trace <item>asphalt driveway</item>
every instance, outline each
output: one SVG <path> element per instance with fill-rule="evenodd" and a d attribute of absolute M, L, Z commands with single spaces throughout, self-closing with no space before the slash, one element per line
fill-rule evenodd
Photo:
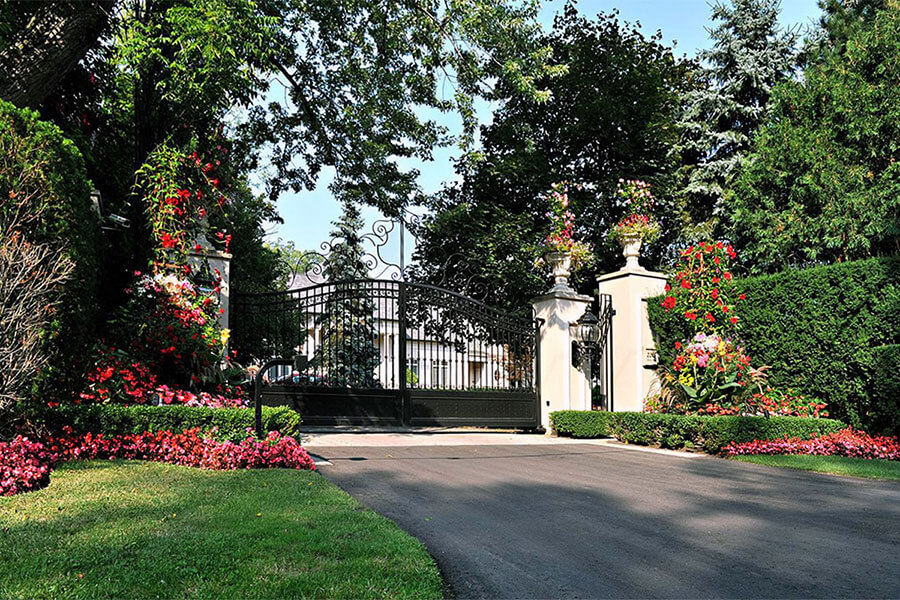
<path fill-rule="evenodd" d="M 313 451 L 333 462 L 320 470 L 341 487 L 424 542 L 441 567 L 454 595 L 460 598 L 735 597 L 900 597 L 900 483 L 853 480 L 708 458 L 686 458 L 590 444 L 375 447 L 316 447 Z"/>

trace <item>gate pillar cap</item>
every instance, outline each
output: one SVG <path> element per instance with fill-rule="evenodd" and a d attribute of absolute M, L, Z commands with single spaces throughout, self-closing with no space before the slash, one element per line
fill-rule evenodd
<path fill-rule="evenodd" d="M 597 276 L 596 281 L 601 282 L 631 276 L 636 276 L 645 277 L 653 279 L 667 279 L 667 275 L 663 273 L 648 270 L 641 267 L 635 268 L 626 268 L 610 273 Z"/>
<path fill-rule="evenodd" d="M 557 299 L 564 300 L 568 300 L 586 302 L 593 302 L 593 296 L 582 295 L 575 292 L 563 291 L 556 291 L 532 298 L 530 301 L 533 304 L 544 301 Z"/>

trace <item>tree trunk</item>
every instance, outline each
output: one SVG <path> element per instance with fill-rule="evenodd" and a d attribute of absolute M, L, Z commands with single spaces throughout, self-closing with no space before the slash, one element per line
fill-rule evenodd
<path fill-rule="evenodd" d="M 88 2 L 55 1 L 41 5 L 23 29 L 15 35 L 8 47 L 0 50 L 0 97 L 20 107 L 37 107 L 52 92 L 66 74 L 80 61 L 91 46 L 96 43 L 104 28 L 108 25 L 115 0 L 97 0 Z"/>

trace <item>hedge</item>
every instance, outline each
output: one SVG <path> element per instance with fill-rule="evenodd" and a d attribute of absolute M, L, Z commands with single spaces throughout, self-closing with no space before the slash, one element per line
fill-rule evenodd
<path fill-rule="evenodd" d="M 879 347 L 873 349 L 873 392 L 875 399 L 871 408 L 873 425 L 874 429 L 888 435 L 900 436 L 900 344 Z"/>
<path fill-rule="evenodd" d="M 254 410 L 245 408 L 214 408 L 179 406 L 155 406 L 137 405 L 133 406 L 91 404 L 87 405 L 65 405 L 32 413 L 31 417 L 56 433 L 64 426 L 71 426 L 76 434 L 90 433 L 111 435 L 140 433 L 146 431 L 180 431 L 196 427 L 206 431 L 217 428 L 216 438 L 221 440 L 240 441 L 248 436 L 247 428 L 255 427 Z M 299 439 L 301 418 L 300 413 L 288 407 L 272 407 L 262 406 L 262 418 L 265 431 L 278 431 L 285 435 Z"/>
<path fill-rule="evenodd" d="M 560 434 L 578 438 L 614 437 L 623 442 L 641 445 L 650 445 L 674 449 L 701 449 L 709 453 L 718 453 L 731 442 L 747 442 L 792 437 L 810 438 L 814 434 L 822 435 L 844 429 L 847 425 L 837 420 L 790 417 L 724 416 L 695 416 L 628 412 L 578 411 L 559 411 L 551 414 L 553 428 Z"/>
<path fill-rule="evenodd" d="M 48 332 L 48 350 L 53 356 L 50 366 L 41 374 L 43 395 L 61 396 L 78 388 L 77 375 L 84 370 L 77 365 L 95 338 L 94 332 L 98 316 L 98 283 L 100 270 L 100 226 L 90 198 L 91 189 L 82 155 L 72 141 L 66 138 L 56 125 L 41 120 L 38 113 L 0 100 L 0 159 L 5 167 L 0 170 L 0 213 L 11 208 L 13 204 L 4 200 L 13 197 L 31 197 L 28 208 L 30 213 L 41 216 L 29 224 L 23 233 L 29 241 L 49 244 L 60 249 L 73 262 L 73 273 L 63 290 L 62 301 Z"/>
<path fill-rule="evenodd" d="M 792 388 L 828 403 L 831 416 L 872 432 L 884 432 L 885 423 L 876 428 L 876 416 L 886 412 L 877 405 L 887 398 L 876 393 L 873 350 L 881 346 L 900 342 L 900 257 L 871 259 L 746 278 L 735 281 L 738 291 L 746 294 L 747 300 L 739 306 L 742 322 L 740 335 L 755 365 L 771 365 L 770 383 L 773 387 Z M 665 312 L 660 305 L 662 297 L 647 300 L 651 326 L 655 336 L 661 363 L 668 364 L 674 359 L 674 343 L 690 336 L 689 324 L 677 311 Z"/>

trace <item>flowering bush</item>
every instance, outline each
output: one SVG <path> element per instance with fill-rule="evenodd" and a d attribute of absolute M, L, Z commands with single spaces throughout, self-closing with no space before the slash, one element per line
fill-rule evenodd
<path fill-rule="evenodd" d="M 744 295 L 735 293 L 730 263 L 737 257 L 732 247 L 721 242 L 714 243 L 701 243 L 687 248 L 680 253 L 677 270 L 673 279 L 666 287 L 666 295 L 660 305 L 667 311 L 678 310 L 688 320 L 694 322 L 699 319 L 705 329 L 726 334 L 735 333 L 740 319 L 736 312 L 737 303 L 746 299 Z"/>
<path fill-rule="evenodd" d="M 741 414 L 744 408 L 738 399 L 746 395 L 746 388 L 761 377 L 750 368 L 750 360 L 741 347 L 730 339 L 723 338 L 716 334 L 699 332 L 687 343 L 676 342 L 677 355 L 670 371 L 664 371 L 661 375 L 661 383 L 665 393 L 649 400 L 644 408 L 649 412 L 674 412 L 682 414 Z"/>
<path fill-rule="evenodd" d="M 186 266 L 188 253 L 196 248 L 196 237 L 202 232 L 210 211 L 224 206 L 227 200 L 223 192 L 224 182 L 231 179 L 227 158 L 227 148 L 218 145 L 211 162 L 202 160 L 196 151 L 189 154 L 179 149 L 163 145 L 153 152 L 138 174 L 138 184 L 144 196 L 145 205 L 154 245 L 154 251 L 157 262 L 161 264 L 174 264 Z M 231 237 L 220 231 L 215 237 L 223 244 L 226 252 Z"/>
<path fill-rule="evenodd" d="M 574 239 L 574 215 L 571 211 L 568 193 L 568 186 L 566 182 L 552 184 L 551 190 L 546 196 L 550 209 L 545 215 L 550 219 L 551 230 L 545 241 L 544 247 L 546 251 L 564 253 L 570 256 L 573 269 L 582 266 L 590 266 L 594 257 L 590 244 Z"/>
<path fill-rule="evenodd" d="M 753 414 L 770 414 L 780 416 L 789 416 L 823 418 L 829 417 L 827 404 L 816 399 L 812 399 L 792 389 L 784 391 L 767 387 L 764 391 L 755 393 L 746 401 Z"/>
<path fill-rule="evenodd" d="M 221 274 L 215 271 L 212 289 L 200 289 L 191 279 L 195 274 L 188 259 L 190 252 L 204 249 L 198 241 L 207 231 L 209 212 L 226 204 L 225 191 L 233 180 L 233 170 L 227 160 L 228 149 L 219 144 L 213 152 L 215 159 L 203 161 L 199 154 L 163 145 L 154 151 L 138 174 L 138 188 L 142 194 L 154 248 L 152 275 L 135 272 L 133 285 L 126 290 L 127 300 L 110 322 L 108 339 L 98 345 L 87 387 L 76 401 L 115 402 L 127 404 L 160 403 L 164 404 L 179 403 L 195 406 L 245 406 L 244 399 L 228 397 L 233 393 L 226 386 L 222 366 L 229 335 L 218 323 Z M 228 250 L 230 236 L 218 230 L 215 237 L 224 250 Z M 210 266 L 203 264 L 204 275 Z"/>
<path fill-rule="evenodd" d="M 88 373 L 88 388 L 80 394 L 80 399 L 105 403 L 113 401 L 127 404 L 134 403 L 144 403 L 147 399 L 147 392 L 156 386 L 156 378 L 146 365 L 131 358 L 127 352 L 101 343 L 98 349 L 94 369 Z"/>
<path fill-rule="evenodd" d="M 159 273 L 153 276 L 136 274 L 137 278 L 131 300 L 124 308 L 117 321 L 127 330 L 129 324 L 138 323 L 142 324 L 139 341 L 141 353 L 147 353 L 155 364 L 158 374 L 168 368 L 177 377 L 194 378 L 184 383 L 203 383 L 202 379 L 212 379 L 214 374 L 209 371 L 221 360 L 228 338 L 228 330 L 220 329 L 217 321 L 219 312 L 217 287 L 208 293 L 203 293 L 190 281 L 171 274 Z"/>
<path fill-rule="evenodd" d="M 150 398 L 151 403 L 162 405 L 170 405 L 174 404 L 212 408 L 245 408 L 249 406 L 249 400 L 240 388 L 229 388 L 229 395 L 227 396 L 217 393 L 204 392 L 194 393 L 186 390 L 172 389 L 167 386 L 163 385 L 153 389 Z"/>
<path fill-rule="evenodd" d="M 170 388 L 219 387 L 218 392 L 234 393 L 225 387 L 220 366 L 228 338 L 228 331 L 220 328 L 217 321 L 219 308 L 216 289 L 204 294 L 190 281 L 170 273 L 158 273 L 152 276 L 137 273 L 134 285 L 129 291 L 129 299 L 112 321 L 116 345 L 105 342 L 98 345 L 93 369 L 89 372 L 87 389 L 79 396 L 82 400 L 139 404 L 153 401 L 155 396 L 162 403 L 169 404 L 175 402 L 198 406 L 244 406 L 245 401 L 204 392 L 197 394 Z"/>
<path fill-rule="evenodd" d="M 862 431 L 847 428 L 838 432 L 821 436 L 815 436 L 809 439 L 793 438 L 786 437 L 781 439 L 764 441 L 757 441 L 735 444 L 730 444 L 723 449 L 723 453 L 727 456 L 763 454 L 771 455 L 794 454 L 829 456 L 843 456 L 856 458 L 875 459 L 900 460 L 900 441 L 895 437 L 871 436 Z"/>
<path fill-rule="evenodd" d="M 48 484 L 51 466 L 50 461 L 50 456 L 42 444 L 30 441 L 27 437 L 19 435 L 10 442 L 0 442 L 0 496 L 8 496 L 41 488 Z"/>
<path fill-rule="evenodd" d="M 26 438 L 19 436 L 9 443 L 0 443 L 0 495 L 11 495 L 37 489 L 48 484 L 51 468 L 59 462 L 74 460 L 111 459 L 145 460 L 212 470 L 230 470 L 260 468 L 284 468 L 315 471 L 314 461 L 294 438 L 272 431 L 261 441 L 249 436 L 241 442 L 219 441 L 200 435 L 200 430 L 195 428 L 179 433 L 167 431 L 111 436 L 89 434 L 72 436 L 70 428 L 64 436 L 48 438 L 44 443 L 31 442 Z"/>
<path fill-rule="evenodd" d="M 626 216 L 610 229 L 610 238 L 620 243 L 636 237 L 648 244 L 654 241 L 660 236 L 660 226 L 653 214 L 655 200 L 651 192 L 649 184 L 641 180 L 629 180 L 619 179 L 616 194 L 621 204 L 625 206 Z"/>

